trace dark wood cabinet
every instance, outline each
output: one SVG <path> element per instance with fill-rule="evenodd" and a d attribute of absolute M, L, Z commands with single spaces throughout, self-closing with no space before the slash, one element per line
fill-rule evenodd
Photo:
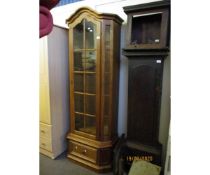
<path fill-rule="evenodd" d="M 153 58 L 152 56 L 144 57 L 140 57 L 142 58 L 136 57 L 129 59 L 129 78 L 128 85 L 129 83 L 128 90 L 128 129 L 127 138 L 132 141 L 137 141 L 145 144 L 152 145 L 156 145 L 158 141 L 159 112 L 160 106 L 161 89 L 163 61 L 163 57 L 157 57 Z"/>
<path fill-rule="evenodd" d="M 119 64 L 120 30 L 122 19 L 116 15 L 112 14 L 100 14 L 88 8 L 84 7 L 77 10 L 67 21 L 69 28 L 69 47 L 70 53 L 69 57 L 70 75 L 70 117 L 71 127 L 67 137 L 69 141 L 69 145 L 68 158 L 80 164 L 99 172 L 110 170 L 112 161 L 112 148 L 117 138 L 118 84 Z"/>
<path fill-rule="evenodd" d="M 161 1 L 124 7 L 124 10 L 128 17 L 126 46 L 123 50 L 123 54 L 128 58 L 128 98 L 127 129 L 127 138 L 120 141 L 122 144 L 121 146 L 117 145 L 120 151 L 115 151 L 120 158 L 119 158 L 123 163 L 118 167 L 124 167 L 125 172 L 128 172 L 134 157 L 149 157 L 151 162 L 158 165 L 161 165 L 162 146 L 159 142 L 159 129 L 162 86 L 163 69 L 164 61 L 169 54 L 170 53 L 169 44 L 170 1 Z M 119 168 L 119 172 L 123 172 Z"/>
<path fill-rule="evenodd" d="M 170 20 L 169 22 L 170 9 L 169 6 L 170 2 L 168 1 L 160 1 L 158 2 L 154 2 L 150 3 L 131 6 L 124 7 L 124 10 L 127 15 L 128 19 L 126 48 L 159 48 L 168 47 L 169 43 L 169 38 L 167 34 L 168 34 Z"/>

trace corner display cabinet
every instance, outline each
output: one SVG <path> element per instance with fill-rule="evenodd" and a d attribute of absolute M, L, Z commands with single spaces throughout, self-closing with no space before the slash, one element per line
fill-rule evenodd
<path fill-rule="evenodd" d="M 120 42 L 120 35 L 122 19 L 116 15 L 112 14 L 100 14 L 86 7 L 78 9 L 71 17 L 69 17 L 66 21 L 69 27 L 69 46 L 70 53 L 69 57 L 70 75 L 70 108 L 71 112 L 70 119 L 71 127 L 67 137 L 69 141 L 68 158 L 80 164 L 88 167 L 98 172 L 103 172 L 111 169 L 112 157 L 112 148 L 117 138 L 117 121 L 118 99 L 118 85 Z"/>

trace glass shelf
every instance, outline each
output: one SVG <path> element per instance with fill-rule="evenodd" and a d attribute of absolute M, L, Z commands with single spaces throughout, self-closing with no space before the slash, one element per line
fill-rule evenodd
<path fill-rule="evenodd" d="M 84 132 L 89 134 L 94 135 L 96 134 L 96 117 L 94 116 L 82 113 L 75 112 L 75 129 L 78 131 Z"/>

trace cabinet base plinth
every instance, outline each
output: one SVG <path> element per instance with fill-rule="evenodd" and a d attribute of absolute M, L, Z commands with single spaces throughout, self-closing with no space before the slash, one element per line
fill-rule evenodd
<path fill-rule="evenodd" d="M 78 139 L 78 136 L 72 135 L 72 137 L 68 138 L 68 152 L 67 157 L 77 163 L 81 165 L 99 173 L 110 172 L 112 169 L 112 157 L 113 157 L 112 153 L 112 149 L 113 145 L 112 146 L 112 141 L 104 142 L 102 142 L 94 140 L 90 140 L 86 138 L 80 137 L 82 138 Z"/>
<path fill-rule="evenodd" d="M 112 169 L 111 163 L 110 165 L 100 166 L 97 165 L 88 161 L 82 159 L 70 154 L 67 155 L 67 156 L 69 160 L 82 166 L 92 170 L 98 173 L 103 173 L 110 172 Z"/>
<path fill-rule="evenodd" d="M 51 152 L 47 150 L 40 148 L 40 153 L 49 157 L 52 159 L 55 159 L 55 155 Z"/>

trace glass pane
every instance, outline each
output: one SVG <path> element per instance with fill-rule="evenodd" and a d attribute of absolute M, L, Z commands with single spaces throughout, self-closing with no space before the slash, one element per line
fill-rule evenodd
<path fill-rule="evenodd" d="M 75 93 L 75 112 L 84 112 L 84 95 L 79 94 Z"/>
<path fill-rule="evenodd" d="M 83 92 L 84 90 L 84 81 L 83 74 L 79 73 L 75 73 L 74 76 L 74 91 L 76 91 Z"/>
<path fill-rule="evenodd" d="M 83 71 L 83 65 L 82 61 L 83 55 L 84 55 L 82 51 L 74 51 L 74 71 Z"/>
<path fill-rule="evenodd" d="M 87 51 L 86 50 L 85 55 L 82 59 L 82 64 L 84 69 L 85 67 L 85 71 L 91 72 L 95 72 L 96 62 L 96 55 L 95 51 Z"/>
<path fill-rule="evenodd" d="M 110 73 L 104 73 L 104 95 L 109 95 L 109 91 L 110 79 Z"/>
<path fill-rule="evenodd" d="M 110 118 L 110 83 L 110 66 L 111 60 L 110 53 L 111 35 L 111 27 L 110 25 L 106 25 L 105 28 L 105 57 L 103 63 L 104 61 L 104 67 L 103 78 L 104 76 L 103 83 L 103 95 L 104 103 L 103 110 L 104 108 L 103 114 L 104 112 L 103 118 L 103 130 L 104 136 L 109 136 L 109 132 L 110 128 L 109 124 Z"/>
<path fill-rule="evenodd" d="M 109 118 L 108 117 L 104 117 L 104 129 L 103 127 L 104 131 L 104 135 L 106 136 L 109 135 Z"/>
<path fill-rule="evenodd" d="M 110 117 L 110 113 L 109 108 L 110 110 L 109 99 L 110 99 L 109 96 L 104 96 L 104 136 L 108 136 L 109 134 L 109 125 Z"/>
<path fill-rule="evenodd" d="M 96 77 L 94 72 L 94 74 L 90 73 L 92 74 L 85 74 L 85 82 L 86 86 L 85 87 L 85 91 L 86 93 L 90 93 L 95 94 L 96 92 Z"/>
<path fill-rule="evenodd" d="M 160 42 L 160 38 L 161 20 L 161 14 L 155 14 L 153 15 L 141 16 L 133 17 L 132 22 L 132 29 L 131 44 L 157 44 Z"/>
<path fill-rule="evenodd" d="M 96 35 L 95 37 L 96 33 L 96 25 L 93 23 L 86 20 L 85 21 L 85 48 L 88 49 L 95 49 L 96 46 L 95 45 Z"/>
<path fill-rule="evenodd" d="M 86 95 L 85 98 L 86 99 L 85 106 L 85 112 L 86 114 L 90 114 L 95 115 L 96 113 L 96 96 L 94 95 Z"/>
<path fill-rule="evenodd" d="M 110 72 L 110 50 L 106 50 L 105 54 L 105 58 L 104 62 L 105 72 L 108 73 Z"/>
<path fill-rule="evenodd" d="M 104 117 L 108 117 L 109 115 L 109 96 L 104 96 Z"/>
<path fill-rule="evenodd" d="M 84 34 L 83 29 L 84 31 L 83 22 L 85 20 L 82 20 L 81 23 L 78 24 L 74 27 L 73 32 L 73 39 L 74 49 L 81 49 L 85 48 L 83 46 L 83 32 Z"/>
<path fill-rule="evenodd" d="M 106 25 L 105 28 L 105 58 L 104 60 L 105 72 L 109 72 L 110 71 L 109 67 L 110 69 L 110 25 Z"/>
<path fill-rule="evenodd" d="M 75 114 L 75 129 L 79 131 L 80 131 L 81 128 L 84 128 L 84 116 L 79 114 Z"/>
<path fill-rule="evenodd" d="M 96 118 L 95 117 L 85 116 L 85 132 L 90 134 L 95 135 L 96 133 Z"/>

